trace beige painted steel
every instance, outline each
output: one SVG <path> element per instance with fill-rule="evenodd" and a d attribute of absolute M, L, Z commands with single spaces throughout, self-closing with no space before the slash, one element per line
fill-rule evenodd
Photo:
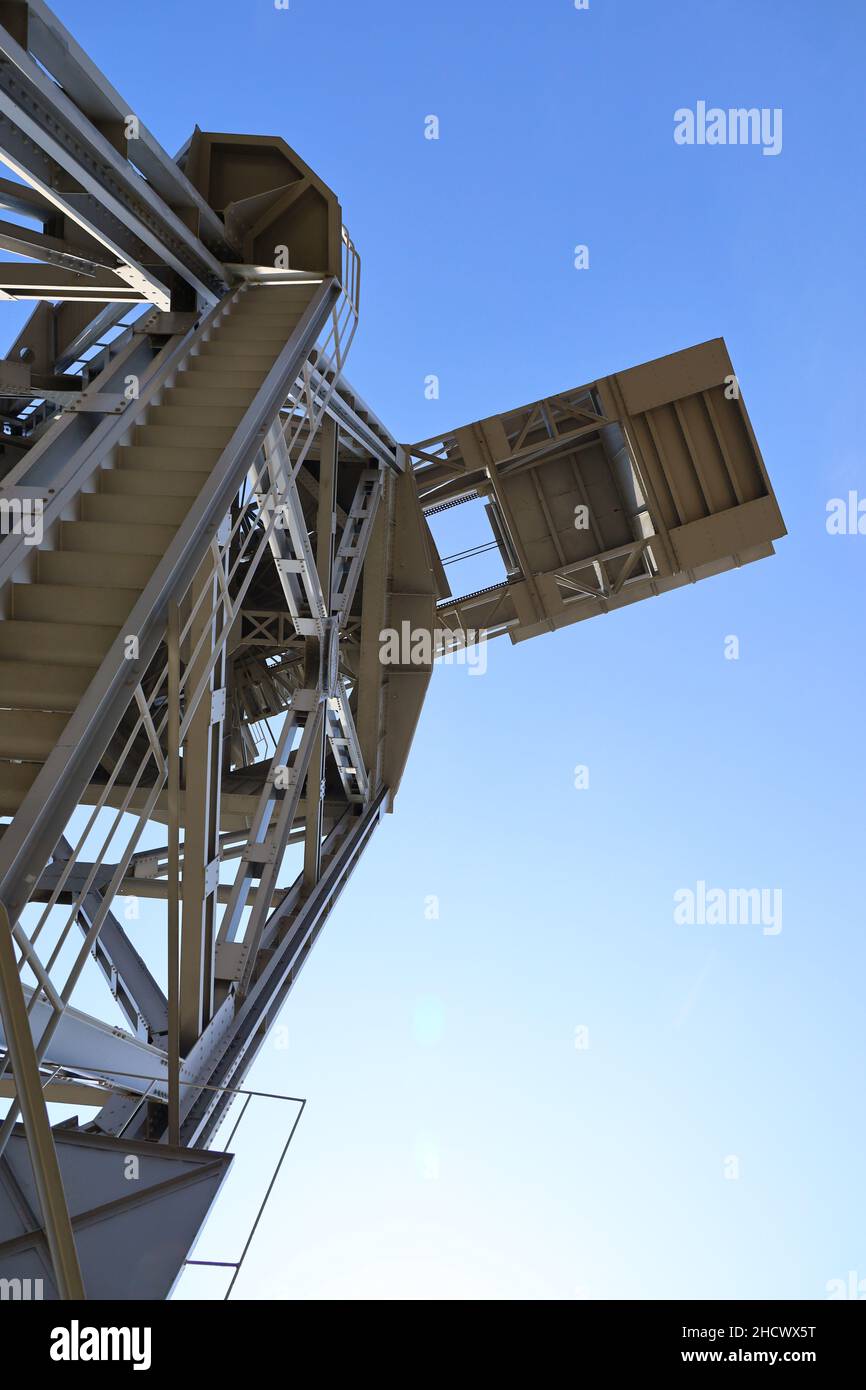
<path fill-rule="evenodd" d="M 478 422 L 410 448 L 422 501 L 428 509 L 475 493 L 489 499 L 492 523 L 508 574 L 502 582 L 480 592 L 453 598 L 446 591 L 437 611 L 445 624 L 506 632 L 515 642 L 767 556 L 785 528 L 724 341 L 717 339 Z"/>
<path fill-rule="evenodd" d="M 209 474 L 208 468 L 245 413 L 246 396 L 227 403 L 217 387 L 224 424 L 203 426 L 196 406 L 160 404 L 147 408 L 147 424 L 134 426 L 131 443 L 119 446 L 98 477 L 98 490 L 79 495 L 78 518 L 61 522 L 58 549 L 52 549 L 49 537 L 37 551 L 35 582 L 14 586 L 12 615 L 0 621 L 0 700 L 7 721 L 26 712 L 71 713 L 85 692 L 157 562 L 164 553 Z M 260 384 L 318 286 L 315 282 L 301 288 L 248 291 L 242 319 L 232 310 L 218 330 L 219 341 L 230 349 L 239 365 L 256 362 L 251 372 Z M 0 815 L 14 814 L 59 736 L 60 720 L 41 721 L 42 741 L 19 748 L 18 758 L 31 754 L 25 762 L 0 761 Z M 213 388 L 212 366 L 223 359 L 202 354 L 189 358 L 175 378 L 175 391 L 193 380 L 199 389 Z M 260 357 L 255 336 L 262 311 L 279 327 L 279 337 L 267 340 Z M 129 478 L 154 480 L 145 494 L 139 480 L 129 492 Z"/>
<path fill-rule="evenodd" d="M 244 263 L 274 268 L 276 246 L 287 248 L 289 267 L 340 275 L 342 213 L 336 196 L 302 158 L 279 137 L 203 132 L 197 128 L 183 160 L 183 171 L 211 207 L 224 214 L 227 236 L 242 249 Z"/>
<path fill-rule="evenodd" d="M 57 209 L 38 189 L 2 195 L 23 199 L 43 232 L 0 226 L 0 243 L 42 250 L 46 265 L 7 265 L 0 297 L 65 297 L 58 310 L 40 302 L 17 341 L 31 365 L 9 364 L 9 390 L 29 390 L 36 374 L 62 372 L 99 313 L 78 302 L 153 299 L 171 312 L 141 322 L 152 343 L 189 330 L 196 346 L 163 379 L 82 490 L 54 510 L 51 531 L 0 592 L 0 816 L 23 811 L 3 849 L 11 851 L 47 780 L 88 806 L 122 809 L 168 824 L 167 849 L 135 856 L 133 841 L 85 914 L 85 957 L 101 929 L 99 914 L 121 892 L 167 900 L 168 965 L 161 1035 L 169 1074 L 169 1141 L 197 1143 L 208 1131 L 210 1107 L 197 1118 L 190 1076 L 230 1081 L 280 1005 L 382 808 L 392 810 L 432 675 L 432 656 L 403 652 L 393 665 L 383 659 L 383 634 L 468 627 L 522 641 L 769 555 L 785 529 L 723 340 L 717 339 L 469 424 L 402 450 L 348 386 L 341 395 L 342 413 L 316 414 L 316 394 L 340 380 L 358 309 L 359 264 L 335 195 L 282 139 L 196 131 L 173 167 L 146 141 L 142 154 L 167 201 L 163 210 L 203 243 L 192 251 L 227 297 L 199 329 L 194 279 L 179 278 L 166 242 L 150 280 L 106 264 L 102 239 L 64 221 L 48 234 Z M 168 608 L 166 728 L 157 733 L 144 671 L 129 679 L 129 709 L 77 781 L 52 776 L 58 749 L 101 697 L 101 666 L 319 290 L 322 319 L 341 287 L 352 327 L 343 331 L 333 310 L 333 354 L 298 331 L 305 356 L 280 367 L 282 404 L 263 391 L 272 417 L 261 436 L 264 483 L 251 483 L 258 511 L 248 525 L 272 549 L 248 571 L 256 585 L 233 607 L 229 565 L 203 566 L 191 591 L 209 596 L 181 643 L 192 599 L 179 591 Z M 88 1094 L 72 1073 L 45 1083 L 20 1005 L 12 940 L 1 908 L 3 1011 L 16 1021 L 14 1075 L 0 1084 L 25 1115 L 60 1284 L 76 1289 L 75 1250 L 44 1100 Z M 427 514 L 469 498 L 482 498 L 504 577 L 480 593 L 454 597 Z M 256 729 L 287 712 L 303 736 L 280 743 L 285 768 L 257 746 Z M 99 1122 L 111 1133 L 126 1133 L 137 1105 L 118 1086 Z M 223 1066 L 223 1028 L 241 1027 L 260 991 L 266 1002 Z M 303 847 L 303 870 L 291 888 L 276 887 L 284 849 Z M 267 535 L 267 502 L 291 537 L 291 546 Z M 295 465 L 286 439 L 307 421 L 310 433 Z M 52 902 L 50 873 L 34 887 L 33 902 Z M 95 263 L 89 287 L 73 268 L 89 252 Z M 237 860 L 235 887 L 218 883 L 219 866 Z M 156 1138 L 161 1118 L 144 1116 L 145 1138 Z M 77 912 L 75 885 L 57 892 Z M 150 782 L 133 777 L 152 758 Z M 252 891 L 251 918 L 239 922 Z"/>

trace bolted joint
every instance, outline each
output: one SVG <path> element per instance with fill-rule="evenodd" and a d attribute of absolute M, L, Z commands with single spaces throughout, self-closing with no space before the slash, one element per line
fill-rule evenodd
<path fill-rule="evenodd" d="M 340 648 L 340 632 L 338 619 L 333 616 L 325 620 L 323 638 L 321 644 L 320 681 L 322 699 L 334 699 L 338 692 Z"/>

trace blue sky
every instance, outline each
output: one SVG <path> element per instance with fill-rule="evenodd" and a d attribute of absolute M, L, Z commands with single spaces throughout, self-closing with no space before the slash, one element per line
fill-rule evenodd
<path fill-rule="evenodd" d="M 362 318 L 349 376 L 400 439 L 414 440 L 718 335 L 725 336 L 790 534 L 774 559 L 516 648 L 497 640 L 483 678 L 458 667 L 437 671 L 395 813 L 381 826 L 288 1003 L 282 1033 L 264 1048 L 248 1084 L 310 1100 L 236 1294 L 247 1297 L 824 1297 L 828 1280 L 866 1274 L 866 1224 L 862 1201 L 863 965 L 863 589 L 866 537 L 826 534 L 827 500 L 866 488 L 863 448 L 862 9 L 849 4 L 608 0 L 499 3 L 293 0 L 287 12 L 264 0 L 131 6 L 55 2 L 61 17 L 165 146 L 176 150 L 192 128 L 282 134 L 335 190 L 363 260 Z M 294 1111 L 258 1101 L 240 1147 L 244 1169 L 204 1235 L 199 1255 L 232 1259 Z M 783 890 L 783 931 L 674 924 L 673 893 L 696 882 Z M 783 151 L 674 144 L 674 111 L 697 104 L 783 109 Z M 213 1275 L 189 1274 L 184 1291 L 218 1290 Z M 589 246 L 589 270 L 573 269 L 574 245 Z M 423 138 L 429 114 L 440 117 L 440 140 Z M 577 763 L 591 770 L 588 790 L 573 787 Z M 740 660 L 723 658 L 729 634 L 740 638 Z M 440 399 L 424 398 L 427 375 L 440 377 Z"/>

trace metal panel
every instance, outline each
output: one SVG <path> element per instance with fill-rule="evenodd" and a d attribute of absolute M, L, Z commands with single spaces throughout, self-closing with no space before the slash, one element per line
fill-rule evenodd
<path fill-rule="evenodd" d="M 438 606 L 438 617 L 450 627 L 490 627 L 516 641 L 587 618 L 772 553 L 772 542 L 786 532 L 724 342 L 717 339 L 452 431 L 409 448 L 422 501 L 432 511 L 477 493 L 489 497 L 488 517 L 503 557 L 513 557 L 507 581 L 484 592 L 447 599 Z"/>
<path fill-rule="evenodd" d="M 167 1298 L 208 1212 L 233 1162 L 233 1155 L 112 1138 L 61 1128 L 53 1132 L 87 1298 L 101 1300 L 150 1300 Z M 39 1206 L 23 1129 L 17 1128 L 0 1163 L 0 1279 L 42 1279 L 45 1300 L 59 1298 L 45 1235 L 38 1216 Z"/>

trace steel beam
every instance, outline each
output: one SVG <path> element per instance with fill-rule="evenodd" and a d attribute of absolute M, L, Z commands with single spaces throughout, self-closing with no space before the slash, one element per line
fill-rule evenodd
<path fill-rule="evenodd" d="M 276 416 L 290 384 L 297 377 L 340 292 L 337 282 L 324 281 L 289 342 L 284 346 L 183 524 L 151 577 L 125 626 L 139 636 L 139 661 L 127 661 L 123 639 L 119 636 L 65 730 L 64 735 L 42 768 L 0 844 L 0 897 L 17 917 L 73 810 L 81 801 L 111 730 L 116 728 L 130 701 L 130 679 L 146 670 L 164 636 L 168 606 L 173 595 L 186 592 L 261 443 L 262 431 Z"/>
<path fill-rule="evenodd" d="M 61 1298 L 82 1300 L 85 1294 L 71 1223 L 52 1134 L 24 997 L 14 952 L 9 918 L 5 905 L 0 901 L 0 1007 L 15 1084 L 17 1097 L 25 1127 L 32 1168 L 57 1286 Z"/>
<path fill-rule="evenodd" d="M 129 237 L 156 253 L 156 258 L 189 283 L 205 303 L 215 303 L 227 286 L 222 264 L 157 191 L 132 166 L 100 129 L 14 37 L 0 26 L 0 50 L 8 60 L 0 72 L 0 111 L 24 139 L 20 141 L 7 129 L 0 141 L 15 172 L 70 218 L 119 257 L 121 275 L 161 307 L 168 308 L 166 289 L 145 265 L 140 256 L 131 254 Z M 34 146 L 73 180 L 79 192 L 65 191 L 47 182 L 33 166 L 31 151 Z M 178 168 L 174 186 L 185 184 L 188 205 L 196 204 L 201 214 L 201 202 Z M 160 149 L 146 131 L 140 154 L 146 160 Z M 161 171 L 168 168 L 168 156 L 162 152 Z M 126 126 L 131 113 L 128 108 L 119 121 Z M 139 154 L 135 140 L 131 147 Z"/>
<path fill-rule="evenodd" d="M 166 997 L 114 914 L 108 909 L 93 949 L 93 955 L 108 983 L 113 996 L 138 1036 L 149 1040 L 166 1035 L 167 1029 L 167 1004 Z M 78 912 L 79 925 L 87 935 L 103 905 L 99 891 L 92 887 L 84 896 Z M 58 869 L 72 853 L 72 847 L 64 837 L 60 838 L 53 862 Z M 80 865 L 78 878 L 91 866 Z M 77 886 L 70 891 L 78 894 Z"/>
<path fill-rule="evenodd" d="M 225 633 L 221 631 L 218 575 L 214 568 L 224 564 L 223 557 L 210 552 L 193 584 L 189 599 L 193 607 L 203 599 L 193 617 L 187 639 L 191 653 L 200 648 L 187 666 L 184 677 L 184 690 L 189 728 L 184 745 L 184 846 L 182 880 L 182 916 L 180 970 L 180 1048 L 183 1055 L 196 1040 L 213 1013 L 213 974 L 219 858 L 219 820 L 225 692 Z M 203 678 L 206 683 L 196 711 L 191 711 L 188 703 Z"/>
<path fill-rule="evenodd" d="M 316 567 L 326 613 L 330 613 L 332 572 L 336 523 L 337 487 L 339 460 L 340 430 L 332 414 L 323 421 L 320 434 L 318 494 L 316 520 Z M 307 776 L 303 878 L 309 888 L 317 882 L 321 871 L 321 851 L 323 831 L 323 810 L 325 783 L 325 728 L 323 723 L 317 733 Z M 320 647 L 317 654 L 320 670 L 322 665 L 322 653 Z"/>
<path fill-rule="evenodd" d="M 217 1015 L 187 1062 L 190 1073 L 181 1136 L 184 1143 L 200 1145 L 209 1141 L 233 1097 L 225 1091 L 239 1071 L 247 1069 L 299 974 L 320 931 L 385 810 L 387 793 L 384 789 L 357 816 L 350 810 L 328 836 L 322 857 L 328 861 L 316 886 L 302 895 L 303 874 L 266 923 L 261 943 L 269 958 L 238 1008 L 223 1016 Z M 196 1092 L 196 1082 L 216 1089 Z"/>

